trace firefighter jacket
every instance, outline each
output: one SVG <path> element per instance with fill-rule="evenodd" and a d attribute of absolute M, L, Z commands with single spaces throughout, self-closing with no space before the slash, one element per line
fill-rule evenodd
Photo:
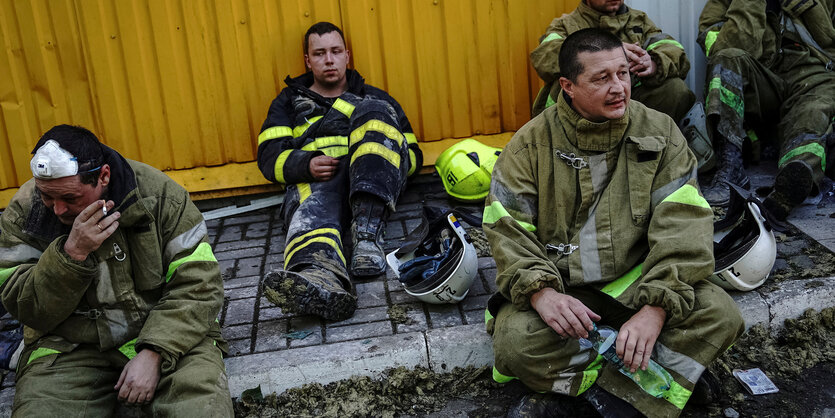
<path fill-rule="evenodd" d="M 284 79 L 287 85 L 272 102 L 258 138 L 258 165 L 264 176 L 270 181 L 287 184 L 306 183 L 315 181 L 309 171 L 309 160 L 318 155 L 326 155 L 336 158 L 348 155 L 350 127 L 347 121 L 355 107 L 350 101 L 337 98 L 325 98 L 309 89 L 313 82 L 313 74 L 309 72 L 297 77 Z M 346 73 L 347 81 L 347 92 L 362 98 L 369 97 L 387 102 L 395 112 L 400 131 L 409 143 L 409 176 L 417 173 L 422 164 L 422 154 L 408 119 L 398 102 L 383 90 L 367 84 L 357 71 L 348 69 Z M 328 111 L 344 113 L 348 118 L 324 117 Z"/>
<path fill-rule="evenodd" d="M 690 65 L 682 45 L 668 34 L 662 32 L 649 18 L 644 12 L 623 5 L 615 16 L 609 16 L 592 9 L 583 0 L 573 12 L 554 19 L 548 27 L 539 45 L 531 54 L 531 62 L 538 74 L 547 84 L 558 80 L 560 73 L 558 58 L 562 44 L 568 35 L 579 30 L 589 28 L 599 28 L 609 31 L 626 43 L 637 44 L 649 53 L 657 67 L 655 75 L 635 80 L 649 86 L 655 86 L 668 79 L 676 77 L 684 79 L 689 71 Z"/>
<path fill-rule="evenodd" d="M 605 291 L 607 286 L 629 286 L 616 298 L 626 306 L 635 309 L 645 305 L 660 306 L 666 311 L 669 324 L 685 319 L 694 308 L 693 284 L 711 275 L 714 264 L 712 252 L 712 211 L 698 190 L 695 159 L 676 125 L 670 118 L 635 101 L 630 102 L 623 118 L 596 123 L 583 119 L 569 104 L 564 94 L 560 94 L 556 104 L 521 128 L 505 148 L 495 165 L 490 192 L 485 203 L 483 225 L 497 264 L 498 295 L 522 309 L 530 308 L 530 295 L 547 286 L 563 293 L 566 287 L 590 285 Z"/>
<path fill-rule="evenodd" d="M 698 41 L 709 58 L 712 51 L 735 48 L 745 51 L 768 68 L 776 64 L 783 47 L 795 48 L 803 46 L 808 49 L 811 55 L 818 58 L 831 69 L 835 51 L 835 0 L 820 0 L 816 1 L 798 0 L 709 0 L 703 10 L 699 20 L 699 36 Z"/>
<path fill-rule="evenodd" d="M 40 356 L 71 351 L 80 344 L 90 344 L 102 350 L 117 348 L 131 358 L 143 345 L 162 354 L 162 373 L 174 370 L 178 359 L 208 336 L 225 348 L 217 318 L 223 303 L 223 289 L 218 264 L 208 243 L 207 228 L 201 214 L 189 198 L 187 191 L 158 170 L 136 161 L 128 161 L 111 149 L 104 146 L 106 163 L 111 167 L 111 182 L 105 198 L 116 202 L 113 211 L 121 212 L 118 229 L 82 263 L 74 260 L 63 250 L 70 231 L 42 202 L 33 179 L 23 184 L 0 217 L 0 294 L 3 304 L 24 326 L 25 344 L 39 346 L 28 359 L 21 359 L 22 365 Z"/>

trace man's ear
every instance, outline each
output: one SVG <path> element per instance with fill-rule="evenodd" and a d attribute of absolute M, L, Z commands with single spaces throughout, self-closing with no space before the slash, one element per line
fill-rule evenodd
<path fill-rule="evenodd" d="M 559 79 L 559 83 L 561 87 L 562 90 L 565 91 L 568 96 L 573 99 L 574 97 L 575 92 L 573 91 L 574 83 L 565 77 L 560 77 Z"/>
<path fill-rule="evenodd" d="M 308 54 L 304 54 L 304 60 L 307 71 L 311 69 L 311 67 Z"/>
<path fill-rule="evenodd" d="M 99 178 L 99 182 L 102 187 L 106 186 L 110 183 L 111 179 L 111 170 L 109 165 L 108 164 L 104 164 L 101 168 Z"/>

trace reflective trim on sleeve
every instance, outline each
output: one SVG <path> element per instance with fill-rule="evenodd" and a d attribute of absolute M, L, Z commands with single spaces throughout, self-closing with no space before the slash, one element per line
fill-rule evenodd
<path fill-rule="evenodd" d="M 825 171 L 826 167 L 826 152 L 822 145 L 818 143 L 809 143 L 793 149 L 786 153 L 779 161 L 778 166 L 781 167 L 791 160 L 793 158 L 804 153 L 810 153 L 820 158 L 822 171 Z"/>
<path fill-rule="evenodd" d="M 630 286 L 641 277 L 642 268 L 642 264 L 638 264 L 629 271 L 619 278 L 609 283 L 600 290 L 613 298 L 617 298 L 619 296 Z"/>
<path fill-rule="evenodd" d="M 43 252 L 31 246 L 24 244 L 21 244 L 10 247 L 4 247 L 0 248 L 0 260 L 13 263 L 24 263 L 30 261 L 35 261 L 39 259 Z"/>
<path fill-rule="evenodd" d="M 355 160 L 366 155 L 375 155 L 385 159 L 392 165 L 397 168 L 400 168 L 401 159 L 400 155 L 396 152 L 379 143 L 373 142 L 364 142 L 354 152 L 351 158 L 350 164 L 354 164 Z"/>
<path fill-rule="evenodd" d="M 404 135 L 406 139 L 408 144 L 416 144 L 419 142 L 418 141 L 415 134 L 413 133 L 405 133 L 402 135 Z"/>
<path fill-rule="evenodd" d="M 136 339 L 135 337 L 134 339 L 127 342 L 117 349 L 122 353 L 129 359 L 133 359 L 137 354 L 135 347 Z"/>
<path fill-rule="evenodd" d="M 36 360 L 42 357 L 48 356 L 54 354 L 60 354 L 61 352 L 57 350 L 48 348 L 43 348 L 43 347 L 35 350 L 31 353 L 27 361 L 27 365 Z"/>
<path fill-rule="evenodd" d="M 203 221 L 171 240 L 166 246 L 164 252 L 164 263 L 170 263 L 176 255 L 185 250 L 193 248 L 201 242 L 203 238 L 207 236 L 208 231 L 205 222 Z"/>
<path fill-rule="evenodd" d="M 551 41 L 554 40 L 562 39 L 563 37 L 557 33 L 553 32 L 544 37 L 542 41 L 541 40 L 540 45 Z"/>
<path fill-rule="evenodd" d="M 310 196 L 311 192 L 311 187 L 309 183 L 299 183 L 296 185 L 299 193 L 299 205 L 303 202 Z"/>
<path fill-rule="evenodd" d="M 170 263 L 166 276 L 166 284 L 170 281 L 176 269 L 181 265 L 188 262 L 204 261 L 205 262 L 217 262 L 210 245 L 206 242 L 202 242 L 197 247 L 192 254 L 174 261 Z"/>
<path fill-rule="evenodd" d="M 494 319 L 494 317 L 489 311 L 486 307 L 484 315 L 485 325 L 488 321 L 489 323 L 489 320 Z"/>
<path fill-rule="evenodd" d="M 744 105 L 743 98 L 739 96 L 730 90 L 723 86 L 720 77 L 715 77 L 709 82 L 708 92 L 711 90 L 718 89 L 721 101 L 732 109 L 738 114 L 740 118 L 744 117 Z M 708 98 L 706 98 L 706 108 L 709 108 Z"/>
<path fill-rule="evenodd" d="M 509 213 L 499 201 L 495 201 L 485 208 L 483 214 L 483 223 L 488 224 L 493 224 L 503 217 L 507 216 L 514 220 L 527 231 L 534 232 L 537 230 L 536 226 L 529 223 L 517 220 L 510 215 Z"/>
<path fill-rule="evenodd" d="M 289 157 L 293 150 L 286 150 L 281 153 L 278 157 L 275 163 L 274 169 L 274 173 L 276 181 L 280 183 L 285 183 L 285 180 L 283 171 L 284 165 Z"/>
<path fill-rule="evenodd" d="M 675 46 L 683 50 L 684 50 L 684 48 L 682 44 L 677 41 L 673 39 L 664 39 L 653 43 L 646 48 L 647 52 L 661 45 L 663 45 L 667 44 Z"/>
<path fill-rule="evenodd" d="M 678 383 L 673 381 L 669 390 L 663 392 L 662 397 L 670 403 L 679 409 L 683 409 L 688 400 L 692 393 L 691 391 L 685 388 Z"/>
<path fill-rule="evenodd" d="M 589 364 L 583 372 L 583 376 L 577 395 L 579 395 L 583 393 L 591 387 L 599 376 L 599 372 L 603 366 L 604 360 L 602 356 L 598 354 L 594 361 Z"/>
<path fill-rule="evenodd" d="M 332 107 L 347 117 L 350 118 L 352 114 L 355 109 L 354 105 L 338 97 L 333 103 Z"/>
<path fill-rule="evenodd" d="M 492 372 L 492 377 L 495 382 L 500 383 L 506 383 L 511 381 L 518 378 L 515 377 L 509 376 L 504 375 L 497 370 L 494 365 Z"/>
<path fill-rule="evenodd" d="M 275 126 L 262 131 L 258 137 L 258 145 L 264 142 L 269 140 L 274 139 L 285 137 L 293 137 L 293 131 L 290 127 L 286 126 Z"/>
<path fill-rule="evenodd" d="M 693 186 L 689 184 L 686 184 L 668 196 L 661 202 L 662 204 L 666 202 L 677 203 L 710 209 L 710 206 L 706 200 L 700 195 L 698 190 Z"/>
<path fill-rule="evenodd" d="M 710 31 L 706 34 L 705 43 L 705 52 L 706 56 L 709 56 L 711 48 L 716 41 L 718 37 L 719 33 L 719 31 Z"/>
<path fill-rule="evenodd" d="M 416 163 L 416 157 L 414 151 L 410 149 L 409 151 L 409 155 L 410 167 L 408 172 L 407 175 L 410 176 L 417 170 Z"/>
<path fill-rule="evenodd" d="M 321 116 L 316 116 L 309 119 L 306 119 L 306 123 L 295 127 L 292 132 L 293 137 L 299 137 L 303 135 L 309 127 L 318 121 L 323 117 Z"/>
<path fill-rule="evenodd" d="M 4 284 L 6 280 L 11 277 L 19 266 L 4 269 L 0 269 L 0 287 Z"/>
<path fill-rule="evenodd" d="M 656 361 L 666 369 L 674 371 L 692 383 L 695 384 L 705 370 L 705 366 L 701 364 L 697 361 L 690 357 L 675 351 L 656 341 L 654 352 L 656 357 Z"/>
<path fill-rule="evenodd" d="M 345 155 L 349 152 L 348 143 L 348 136 L 329 136 L 317 138 L 315 140 L 304 145 L 301 149 L 305 151 L 320 151 L 330 157 L 337 158 Z"/>
<path fill-rule="evenodd" d="M 652 208 L 656 207 L 662 201 L 674 192 L 678 190 L 686 184 L 692 179 L 697 179 L 697 168 L 693 166 L 693 170 L 688 174 L 686 174 L 677 179 L 675 179 L 651 192 L 651 202 Z"/>
<path fill-rule="evenodd" d="M 365 135 L 368 131 L 373 131 L 381 133 L 387 137 L 398 142 L 398 145 L 403 146 L 404 135 L 396 128 L 380 120 L 370 120 L 361 126 L 355 129 L 350 135 L 350 146 L 353 146 L 363 139 Z"/>

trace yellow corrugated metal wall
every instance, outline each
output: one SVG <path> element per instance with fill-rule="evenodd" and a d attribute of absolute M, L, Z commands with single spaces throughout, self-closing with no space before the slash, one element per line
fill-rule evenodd
<path fill-rule="evenodd" d="M 574 0 L 43 0 L 0 0 L 0 38 L 3 46 L 0 69 L 0 190 L 15 188 L 31 177 L 28 167 L 30 152 L 41 133 L 57 123 L 85 125 L 125 156 L 165 170 L 183 170 L 200 174 L 181 177 L 187 188 L 197 191 L 228 187 L 229 179 L 213 179 L 206 167 L 225 166 L 244 172 L 234 185 L 264 184 L 254 165 L 257 135 L 269 104 L 283 85 L 283 78 L 304 72 L 301 43 L 305 30 L 316 21 L 329 20 L 344 28 L 352 54 L 353 65 L 370 83 L 389 91 L 403 106 L 422 142 L 514 131 L 528 120 L 530 105 L 540 85 L 527 56 L 552 18 L 576 7 Z"/>

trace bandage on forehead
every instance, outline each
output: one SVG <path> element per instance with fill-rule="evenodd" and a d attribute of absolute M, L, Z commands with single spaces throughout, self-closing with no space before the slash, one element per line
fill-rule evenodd
<path fill-rule="evenodd" d="M 79 174 L 79 166 L 77 158 L 65 149 L 61 148 L 57 141 L 53 140 L 49 140 L 37 150 L 30 163 L 31 170 L 34 177 L 40 179 L 55 179 L 67 177 Z"/>

